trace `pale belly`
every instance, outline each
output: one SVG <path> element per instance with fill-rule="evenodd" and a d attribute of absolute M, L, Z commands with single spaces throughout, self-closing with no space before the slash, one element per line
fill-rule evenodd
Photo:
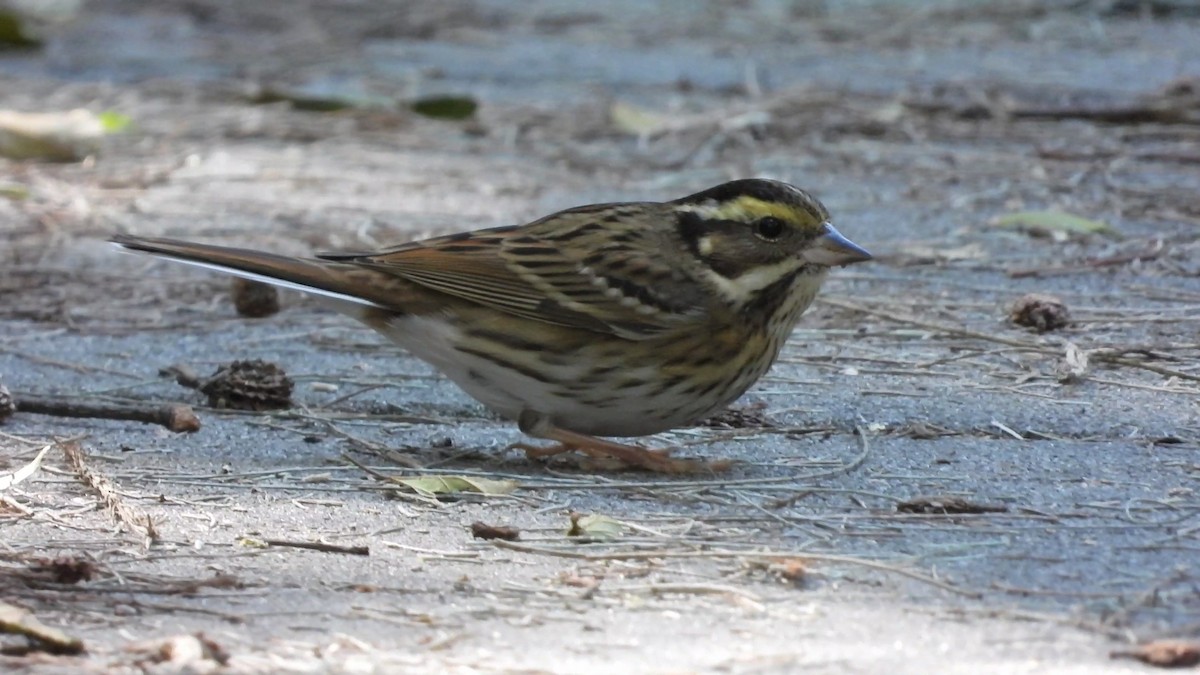
<path fill-rule="evenodd" d="M 503 354 L 474 355 L 456 347 L 463 342 L 457 328 L 437 318 L 403 316 L 390 319 L 385 327 L 374 321 L 371 325 L 419 358 L 431 364 L 472 397 L 501 416 L 515 421 L 525 410 L 544 414 L 558 427 L 594 436 L 643 436 L 691 424 L 728 404 L 758 379 L 770 364 L 755 364 L 748 372 L 740 372 L 728 382 L 717 381 L 702 387 L 691 381 L 665 382 L 658 360 L 640 367 L 632 363 L 608 373 L 597 373 L 585 360 L 565 353 L 540 364 L 538 369 L 511 368 L 497 361 L 515 362 Z"/>

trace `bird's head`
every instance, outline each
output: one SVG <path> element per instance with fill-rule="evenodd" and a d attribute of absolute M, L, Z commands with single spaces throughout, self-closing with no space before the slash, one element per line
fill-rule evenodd
<path fill-rule="evenodd" d="M 817 286 L 829 268 L 871 260 L 869 253 L 843 236 L 831 225 L 827 209 L 812 195 L 787 183 L 763 179 L 744 179 L 726 183 L 672 202 L 676 214 L 676 228 L 686 250 L 699 263 L 704 276 L 729 302 L 742 306 L 755 301 L 768 289 L 791 289 L 793 281 L 810 281 Z"/>

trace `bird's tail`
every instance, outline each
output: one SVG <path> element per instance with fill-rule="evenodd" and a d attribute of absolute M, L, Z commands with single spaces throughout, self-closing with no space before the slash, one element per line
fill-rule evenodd
<path fill-rule="evenodd" d="M 128 235 L 118 235 L 111 238 L 111 242 L 127 250 L 148 254 L 241 277 L 361 306 L 387 308 L 389 304 L 378 284 L 363 283 L 363 275 L 376 275 L 380 273 L 348 264 L 285 256 L 247 249 L 212 245 L 160 238 L 147 238 Z"/>

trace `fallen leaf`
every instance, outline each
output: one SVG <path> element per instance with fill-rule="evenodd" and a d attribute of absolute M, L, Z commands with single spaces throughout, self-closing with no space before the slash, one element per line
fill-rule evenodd
<path fill-rule="evenodd" d="M 475 99 L 463 96 L 437 96 L 420 99 L 412 102 L 410 106 L 413 111 L 427 117 L 444 120 L 464 120 L 473 116 L 479 107 Z"/>
<path fill-rule="evenodd" d="M 67 112 L 31 113 L 6 110 L 0 110 L 0 155 L 13 159 L 41 159 L 53 161 L 74 161 L 98 151 L 99 141 L 108 131 L 101 117 L 87 110 L 76 109 Z"/>
<path fill-rule="evenodd" d="M 607 516 L 596 514 L 582 514 L 572 512 L 570 516 L 571 525 L 566 534 L 570 537 L 583 537 L 602 540 L 618 538 L 624 531 L 626 526 L 619 521 Z"/>
<path fill-rule="evenodd" d="M 804 583 L 809 575 L 811 565 L 808 559 L 801 557 L 775 559 L 768 567 L 768 570 L 784 580 L 798 586 Z"/>
<path fill-rule="evenodd" d="M 1126 658 L 1137 660 L 1150 665 L 1165 668 L 1185 668 L 1200 665 L 1200 643 L 1177 640 L 1159 640 L 1143 644 L 1131 650 L 1118 650 L 1110 652 L 1110 659 Z"/>
<path fill-rule="evenodd" d="M 416 476 L 414 477 L 394 477 L 390 479 L 394 482 L 406 486 L 418 493 L 427 496 L 433 496 L 439 494 L 454 494 L 464 492 L 470 492 L 488 495 L 500 495 L 507 494 L 515 490 L 518 485 L 516 481 L 505 479 L 501 480 L 461 476 Z"/>
<path fill-rule="evenodd" d="M 515 541 L 519 539 L 520 532 L 517 528 L 509 526 L 496 526 L 477 521 L 471 524 L 471 530 L 473 538 L 487 540 L 493 540 L 497 539 L 509 541 Z"/>
<path fill-rule="evenodd" d="M 41 649 L 55 654 L 77 654 L 85 651 L 82 640 L 70 636 L 55 628 L 45 626 L 28 610 L 6 603 L 0 602 L 0 633 L 22 635 L 36 642 Z"/>
<path fill-rule="evenodd" d="M 17 183 L 0 183 L 0 196 L 15 201 L 22 201 L 30 198 L 30 191 L 28 187 Z"/>
<path fill-rule="evenodd" d="M 0 6 L 0 45 L 19 48 L 32 48 L 40 46 L 41 42 L 26 28 L 27 21 L 17 13 L 6 8 Z"/>
<path fill-rule="evenodd" d="M 1038 236 L 1049 236 L 1058 239 L 1065 239 L 1072 235 L 1084 235 L 1097 234 L 1113 238 L 1120 238 L 1120 232 L 1109 224 L 1102 221 L 1093 220 L 1065 212 L 1047 210 L 1049 211 L 1029 211 L 1006 214 L 993 220 L 992 225 L 996 227 L 1025 231 Z"/>

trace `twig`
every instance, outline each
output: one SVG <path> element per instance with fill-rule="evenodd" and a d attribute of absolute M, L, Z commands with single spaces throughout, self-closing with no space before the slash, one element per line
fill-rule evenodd
<path fill-rule="evenodd" d="M 294 541 L 274 539 L 263 539 L 263 543 L 273 546 L 296 548 L 332 553 L 339 553 L 353 555 L 369 555 L 369 547 L 364 545 L 356 546 L 345 546 L 320 542 L 310 542 Z"/>
<path fill-rule="evenodd" d="M 127 505 L 121 498 L 118 490 L 109 479 L 95 472 L 88 466 L 86 455 L 80 443 L 76 440 L 59 443 L 65 456 L 81 481 L 99 494 L 106 507 L 118 521 L 133 530 L 143 532 L 147 545 L 160 539 L 153 522 L 149 516 L 134 507 Z"/>
<path fill-rule="evenodd" d="M 654 595 L 673 594 L 708 594 L 727 595 L 740 597 L 757 603 L 763 601 L 757 594 L 732 586 L 719 584 L 697 583 L 655 583 L 627 586 L 607 586 L 604 590 L 608 592 L 631 593 L 639 593 L 646 592 Z"/>
<path fill-rule="evenodd" d="M 1171 377 L 1193 381 L 1200 381 L 1200 375 L 1193 374 L 1173 369 L 1123 358 L 1104 353 L 1097 353 L 1089 352 L 1089 356 L 1094 362 L 1125 366 L 1144 370 Z"/>
<path fill-rule="evenodd" d="M 414 459 L 403 456 L 384 445 L 362 438 L 344 430 L 331 420 L 320 420 L 330 431 L 348 441 L 359 448 L 374 454 L 382 458 L 388 459 L 406 468 L 419 470 L 424 468 L 422 464 Z"/>
<path fill-rule="evenodd" d="M 893 322 L 916 326 L 937 332 L 988 341 L 1037 352 L 1058 355 L 1059 350 L 1029 342 L 1006 338 L 993 334 L 935 322 L 927 321 L 915 317 L 868 307 L 856 303 L 833 298 L 823 298 L 818 301 L 833 306 L 879 317 Z"/>
<path fill-rule="evenodd" d="M 0 352 L 10 354 L 41 365 L 46 365 L 70 370 L 80 373 L 103 373 L 133 379 L 138 379 L 137 375 L 117 370 L 62 361 L 32 354 L 9 347 L 0 345 Z"/>
<path fill-rule="evenodd" d="M 1155 260 L 1165 254 L 1167 250 L 1160 241 L 1158 247 L 1147 250 L 1121 254 L 1102 258 L 1093 258 L 1077 264 L 1043 267 L 1035 267 L 1011 269 L 1007 273 L 1010 278 L 1044 277 L 1046 276 L 1090 271 L 1100 267 L 1123 265 L 1129 263 Z"/>
<path fill-rule="evenodd" d="M 160 405 L 148 404 L 85 402 L 77 400 L 30 395 L 14 394 L 18 412 L 64 417 L 127 420 L 161 425 L 173 432 L 193 432 L 200 429 L 200 421 L 191 407 L 183 404 L 166 404 Z"/>
<path fill-rule="evenodd" d="M 246 622 L 246 617 L 239 615 L 192 605 L 177 605 L 147 602 L 135 599 L 128 599 L 123 602 L 137 609 L 145 609 L 163 612 L 170 612 L 191 613 L 215 617 L 233 624 L 242 624 Z"/>

